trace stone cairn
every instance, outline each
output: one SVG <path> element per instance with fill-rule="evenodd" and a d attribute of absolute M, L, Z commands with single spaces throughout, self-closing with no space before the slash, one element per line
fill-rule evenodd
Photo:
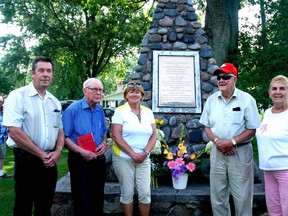
<path fill-rule="evenodd" d="M 153 71 L 152 69 L 153 51 L 194 51 L 199 52 L 200 60 L 201 93 L 202 105 L 211 93 L 217 91 L 217 81 L 212 76 L 213 71 L 218 68 L 215 59 L 212 58 L 213 54 L 211 47 L 207 45 L 207 40 L 205 36 L 205 32 L 201 27 L 201 23 L 197 21 L 199 16 L 195 13 L 192 0 L 158 0 L 158 3 L 153 15 L 153 19 L 147 32 L 142 41 L 141 47 L 142 47 L 138 60 L 138 64 L 134 69 L 136 72 L 129 77 L 133 80 L 141 80 L 145 92 L 144 101 L 151 109 L 152 101 L 152 75 Z M 187 148 L 194 149 L 196 144 L 193 138 L 188 134 L 198 134 L 193 132 L 201 130 L 202 135 L 199 140 L 200 143 L 207 143 L 209 140 L 203 130 L 202 126 L 199 122 L 200 114 L 186 113 L 154 113 L 156 119 L 164 120 L 164 124 L 161 128 L 165 135 L 165 139 L 170 143 L 178 144 L 181 131 L 181 123 L 185 124 L 186 137 L 185 137 Z"/>

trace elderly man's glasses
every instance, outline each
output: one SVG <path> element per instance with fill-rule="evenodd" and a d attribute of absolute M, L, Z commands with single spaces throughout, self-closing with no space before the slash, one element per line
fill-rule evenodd
<path fill-rule="evenodd" d="M 96 93 L 98 92 L 101 93 L 103 92 L 103 89 L 97 88 L 85 87 L 91 90 Z"/>
<path fill-rule="evenodd" d="M 126 85 L 129 87 L 134 87 L 139 88 L 142 86 L 140 85 L 142 84 L 138 83 L 131 82 Z"/>
<path fill-rule="evenodd" d="M 226 74 L 222 76 L 217 75 L 217 79 L 219 82 L 222 78 L 224 80 L 228 80 L 233 77 L 235 77 L 227 74 Z"/>

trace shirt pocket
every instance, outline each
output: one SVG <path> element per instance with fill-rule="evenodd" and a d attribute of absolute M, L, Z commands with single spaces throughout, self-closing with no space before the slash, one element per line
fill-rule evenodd
<path fill-rule="evenodd" d="M 239 111 L 233 111 L 231 112 L 232 120 L 234 124 L 240 124 L 243 120 L 244 116 L 244 112 L 241 110 Z"/>

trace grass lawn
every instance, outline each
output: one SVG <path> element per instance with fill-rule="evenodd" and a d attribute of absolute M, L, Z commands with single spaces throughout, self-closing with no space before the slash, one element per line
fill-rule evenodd
<path fill-rule="evenodd" d="M 13 214 L 14 198 L 14 181 L 13 177 L 8 179 L 0 179 L 0 204 L 1 206 L 0 211 L 0 215 L 3 216 L 12 216 Z M 11 148 L 7 147 L 7 155 L 4 162 L 4 172 L 7 174 L 13 175 L 14 173 L 14 158 L 13 151 Z M 61 157 L 58 162 L 58 179 L 62 178 L 63 176 L 67 174 L 68 170 L 67 162 L 68 150 L 64 149 Z"/>

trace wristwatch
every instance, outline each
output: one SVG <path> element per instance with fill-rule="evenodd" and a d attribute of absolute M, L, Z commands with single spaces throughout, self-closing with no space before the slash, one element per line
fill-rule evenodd
<path fill-rule="evenodd" d="M 150 152 L 149 151 L 145 151 L 146 157 L 149 158 L 150 156 Z"/>
<path fill-rule="evenodd" d="M 233 146 L 236 146 L 237 143 L 236 143 L 235 139 L 231 138 L 233 139 L 231 139 Z"/>

